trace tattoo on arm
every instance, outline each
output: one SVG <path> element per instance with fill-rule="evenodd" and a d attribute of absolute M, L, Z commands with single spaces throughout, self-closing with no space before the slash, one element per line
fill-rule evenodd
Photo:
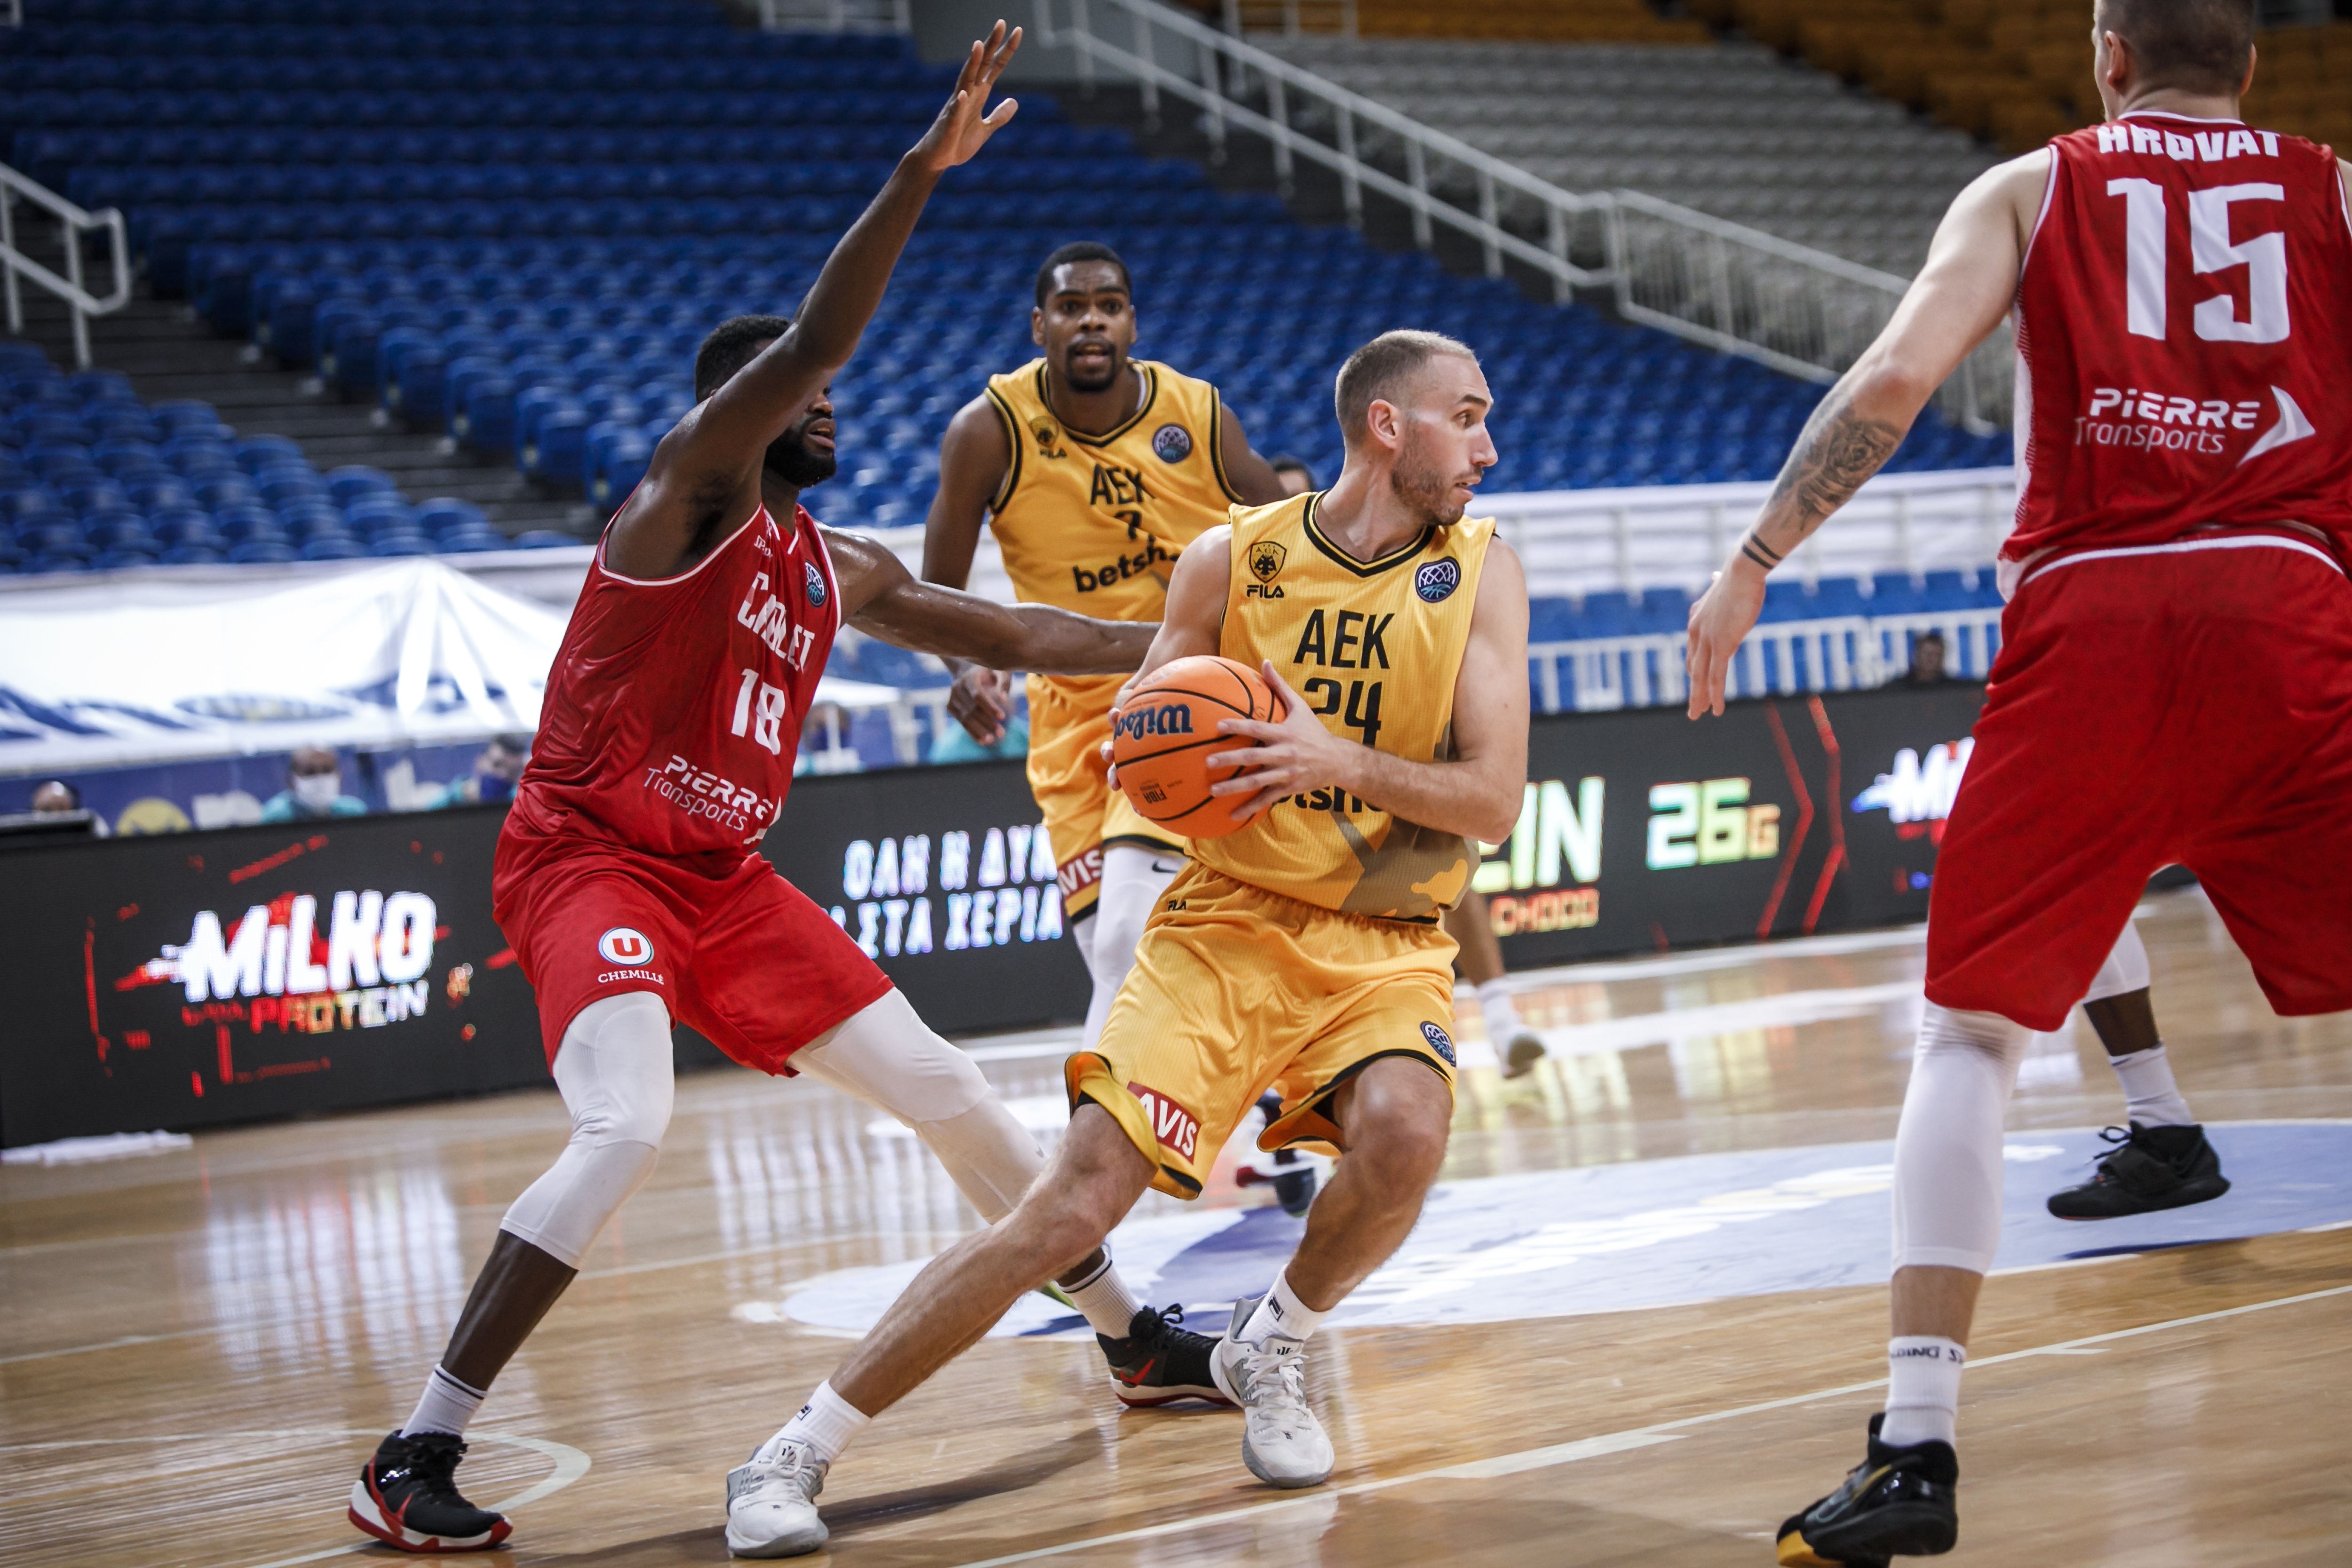
<path fill-rule="evenodd" d="M 1853 409 L 1851 394 L 1841 389 L 1832 395 L 1810 419 L 1778 480 L 1766 509 L 1767 519 L 1784 521 L 1794 530 L 1790 548 L 1810 535 L 1830 516 L 1847 502 L 1864 481 L 1876 473 L 1901 443 L 1905 431 L 1895 425 L 1861 416 Z"/>
<path fill-rule="evenodd" d="M 1741 552 L 1768 574 L 1782 561 L 1783 557 L 1764 544 L 1753 531 L 1742 541 Z"/>

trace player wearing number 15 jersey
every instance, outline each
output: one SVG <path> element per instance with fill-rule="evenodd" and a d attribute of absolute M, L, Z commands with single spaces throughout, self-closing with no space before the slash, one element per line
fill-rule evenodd
<path fill-rule="evenodd" d="M 1895 1264 L 1889 1394 L 1863 1467 L 1780 1530 L 1781 1564 L 1859 1564 L 1948 1550 L 1957 1535 L 1955 1424 L 1965 1341 L 2000 1230 L 2001 1120 L 2031 1030 L 2055 1030 L 2113 946 L 2152 871 L 2177 861 L 2194 870 L 2281 1015 L 2352 1008 L 2352 215 L 2347 168 L 2329 150 L 2241 122 L 2237 105 L 2253 69 L 2253 0 L 2099 0 L 2092 55 L 2107 120 L 1990 172 L 1958 198 L 1895 319 L 1814 415 L 1755 527 L 1691 616 L 1692 716 L 1719 706 L 1724 668 L 1760 606 L 1766 574 L 1875 472 L 1939 384 L 2012 308 L 2020 352 L 2020 503 L 2000 570 L 2011 599 L 1969 770 L 1946 828 L 1931 903 L 1924 1017 L 1894 1155 Z"/>
<path fill-rule="evenodd" d="M 783 805 L 798 736 L 837 627 L 846 622 L 902 646 L 1077 674 L 1133 668 L 1150 631 L 1040 606 L 1004 607 L 916 581 L 878 545 L 821 530 L 796 498 L 834 471 L 835 426 L 825 383 L 850 357 L 933 185 L 1013 115 L 1011 101 L 983 120 L 983 101 L 1019 42 L 1003 26 L 971 49 L 954 97 L 834 253 L 795 318 L 739 317 L 712 331 L 696 359 L 698 405 L 661 443 L 646 479 L 608 525 L 550 677 L 538 745 L 499 842 L 492 907 L 537 994 L 551 1070 L 573 1124 L 556 1164 L 515 1200 L 415 1412 L 381 1445 L 351 1493 L 348 1518 L 366 1533 L 412 1552 L 496 1547 L 509 1525 L 459 1496 L 454 1478 L 466 1426 L 497 1374 L 572 1279 L 599 1231 L 652 1171 L 672 1108 L 671 1025 L 690 1024 L 746 1067 L 813 1077 L 898 1117 L 934 1152 L 984 1218 L 1004 1215 L 1043 1166 L 1043 1154 L 965 1056 L 930 1032 L 856 944 L 754 850 Z M 1124 1398 L 1173 1398 L 1190 1363 L 1193 1394 L 1215 1397 L 1201 1336 L 1185 1336 L 1129 1298 L 1099 1256 L 1062 1278 L 1074 1300 L 1103 1334 Z M 730 1545 L 771 1555 L 778 1542 L 759 1500 L 777 1468 L 772 1454 L 730 1479 Z"/>

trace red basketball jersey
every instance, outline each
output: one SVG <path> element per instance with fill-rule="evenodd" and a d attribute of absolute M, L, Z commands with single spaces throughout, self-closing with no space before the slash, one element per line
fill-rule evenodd
<path fill-rule="evenodd" d="M 2352 553 L 2352 220 L 2334 153 L 2309 142 L 2228 121 L 2140 111 L 2055 139 L 2050 188 L 2026 258 L 2018 295 L 2020 496 L 2015 528 L 2001 552 L 2007 584 L 2028 558 L 2051 549 L 2158 544 L 2198 528 L 2297 522 L 2328 536 L 2339 559 Z"/>
<path fill-rule="evenodd" d="M 646 583 L 607 570 L 599 547 L 549 678 L 538 738 L 509 816 L 509 831 L 583 837 L 691 863 L 706 875 L 721 876 L 743 860 L 778 816 L 790 785 L 802 721 L 814 699 L 839 621 L 837 584 L 816 522 L 801 508 L 787 533 L 764 508 L 694 568 L 676 577 Z"/>

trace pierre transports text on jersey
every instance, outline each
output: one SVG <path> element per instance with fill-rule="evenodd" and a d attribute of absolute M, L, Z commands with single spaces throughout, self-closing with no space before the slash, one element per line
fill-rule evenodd
<path fill-rule="evenodd" d="M 1319 495 L 1308 495 L 1234 514 L 1231 574 L 1220 652 L 1254 668 L 1269 660 L 1333 733 L 1417 763 L 1445 760 L 1453 755 L 1452 707 L 1493 523 L 1480 519 L 1434 528 L 1376 562 L 1358 562 L 1327 539 L 1314 522 Z M 1284 799 L 1237 833 L 1192 844 L 1194 858 L 1226 877 L 1310 904 L 1351 914 L 1428 921 L 1460 900 L 1477 856 L 1463 837 L 1418 826 L 1340 791 L 1321 790 Z"/>
<path fill-rule="evenodd" d="M 741 863 L 776 817 L 790 785 L 802 721 L 811 704 L 840 620 L 835 580 L 814 519 L 799 508 L 788 532 L 763 509 L 694 568 L 676 577 L 645 583 L 609 572 L 598 550 L 550 677 L 537 742 L 516 795 L 509 829 L 536 836 L 584 837 L 688 864 L 707 877 L 722 877 Z"/>
<path fill-rule="evenodd" d="M 2352 552 L 2352 389 L 2342 381 L 2352 340 L 2352 225 L 2335 154 L 2305 141 L 2227 121 L 2137 112 L 2055 139 L 2050 189 L 2023 268 L 2018 299 L 2020 500 L 2015 531 L 2002 551 L 2002 583 L 2013 588 L 2032 559 L 2049 551 L 2161 545 L 2197 529 L 2290 524 L 2342 561 Z"/>
<path fill-rule="evenodd" d="M 1137 413 L 1119 428 L 1101 436 L 1085 436 L 1064 427 L 1048 405 L 1045 361 L 990 379 L 987 394 L 1003 426 L 1011 452 L 1004 480 L 991 502 L 992 527 L 1018 597 L 1108 619 L 1147 621 L 1161 618 L 1174 559 L 1199 534 L 1223 522 L 1235 495 L 1223 467 L 1216 387 L 1149 361 L 1132 362 L 1143 385 Z M 1032 677 L 1027 681 L 1031 731 L 1027 773 L 1050 837 L 1069 918 L 1088 914 L 1098 894 L 1102 849 L 1116 843 L 1176 847 L 1183 840 L 1144 821 L 1106 783 L 1099 748 L 1108 737 L 1108 712 L 1124 677 Z"/>

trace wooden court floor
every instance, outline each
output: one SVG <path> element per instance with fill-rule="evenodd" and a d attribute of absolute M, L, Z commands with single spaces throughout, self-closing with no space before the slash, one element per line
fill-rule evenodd
<path fill-rule="evenodd" d="M 1883 1366 L 1884 1289 L 1864 1283 L 1708 1297 L 1704 1268 L 1679 1285 L 1638 1248 L 1590 1258 L 1579 1280 L 1498 1321 L 1378 1323 L 1318 1334 L 1308 1378 L 1340 1459 L 1328 1487 L 1274 1494 L 1240 1466 L 1237 1417 L 1211 1410 L 1121 1413 L 1090 1344 L 1066 1337 L 990 1339 L 868 1430 L 836 1466 L 824 1497 L 835 1563 L 879 1568 L 996 1563 L 1765 1565 L 1774 1526 L 1853 1464 Z M 553 1091 L 203 1135 L 191 1152 L 93 1165 L 0 1171 L 0 1563 L 252 1567 L 375 1557 L 341 1517 L 356 1465 L 414 1401 L 507 1204 L 559 1151 L 565 1123 Z M 463 1474 L 477 1501 L 517 1504 L 515 1539 L 486 1563 L 643 1565 L 724 1562 L 722 1479 L 831 1367 L 854 1330 L 794 1315 L 802 1292 L 925 1257 L 976 1222 L 916 1145 L 818 1087 L 727 1072 L 686 1079 L 661 1167 L 491 1395 Z M 1988 1284 L 1962 1414 L 1962 1563 L 2150 1567 L 2352 1564 L 2352 1235 L 2329 1222 L 2002 1272 Z M 1720 1168 L 1750 1187 L 1685 1203 L 1806 1206 L 1772 1171 L 1822 1145 L 1882 1150 L 1899 1107 L 1923 952 L 1916 931 L 1589 967 L 1530 978 L 1522 1010 L 1555 1034 L 1555 1057 L 1514 1085 L 1477 1065 L 1475 1008 L 1462 1009 L 1466 1066 L 1445 1183 L 1675 1182 Z M 2209 909 L 2194 892 L 2159 897 L 2143 912 L 2160 1015 L 2184 1089 L 2204 1120 L 2318 1136 L 2352 1119 L 2352 1016 L 2277 1020 Z M 2011 1119 L 2012 1144 L 2116 1121 L 2121 1100 L 2088 1028 L 2037 1043 Z M 1750 1275 L 1803 1279 L 1807 1250 L 1884 1253 L 1884 1199 L 1864 1196 L 1804 1232 L 1741 1231 Z M 1032 1117 L 1055 1093 L 1054 1040 L 976 1041 L 991 1078 Z M 2341 1153 L 2266 1171 L 2263 1186 L 2304 1192 L 2346 1183 Z M 2029 1147 L 2008 1183 L 2034 1195 L 2080 1173 Z M 1639 1272 L 1657 1303 L 1591 1310 Z M 1181 1205 L 1152 1195 L 1136 1223 L 1185 1224 Z M 1224 1179 L 1206 1204 L 1262 1205 Z"/>

